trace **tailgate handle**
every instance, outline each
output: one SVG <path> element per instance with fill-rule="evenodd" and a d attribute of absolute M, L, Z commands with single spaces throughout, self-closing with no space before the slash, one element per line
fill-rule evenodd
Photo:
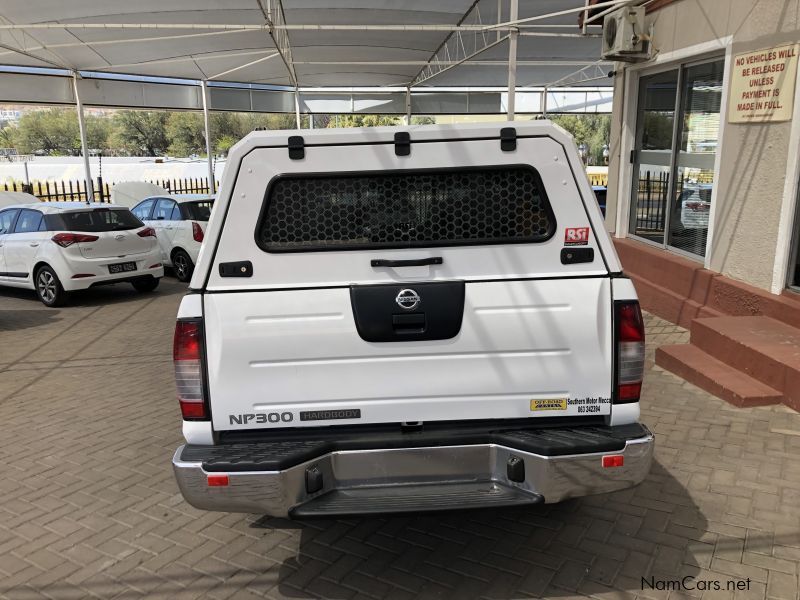
<path fill-rule="evenodd" d="M 393 327 L 396 333 L 424 333 L 426 326 L 426 318 L 424 313 L 416 313 L 412 314 L 392 314 L 392 321 Z"/>
<path fill-rule="evenodd" d="M 371 267 L 408 267 L 434 265 L 439 265 L 444 263 L 442 257 L 427 257 L 429 258 L 417 259 L 398 260 L 384 259 L 375 259 L 371 260 Z"/>

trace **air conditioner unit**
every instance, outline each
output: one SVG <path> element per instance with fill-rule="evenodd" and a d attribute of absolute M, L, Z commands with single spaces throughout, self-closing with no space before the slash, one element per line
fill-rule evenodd
<path fill-rule="evenodd" d="M 603 21 L 602 54 L 602 59 L 629 62 L 639 62 L 650 58 L 650 40 L 645 29 L 645 6 L 631 6 L 619 9 L 605 16 Z"/>

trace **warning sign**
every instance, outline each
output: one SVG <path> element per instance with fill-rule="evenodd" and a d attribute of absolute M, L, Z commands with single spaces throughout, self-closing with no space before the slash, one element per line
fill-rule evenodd
<path fill-rule="evenodd" d="M 798 50 L 800 43 L 735 55 L 733 62 L 733 70 L 731 76 L 728 115 L 728 121 L 733 123 L 789 121 L 792 116 L 796 76 L 798 67 Z"/>

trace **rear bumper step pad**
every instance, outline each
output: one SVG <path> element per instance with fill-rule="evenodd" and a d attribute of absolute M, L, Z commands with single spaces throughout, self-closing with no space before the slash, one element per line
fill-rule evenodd
<path fill-rule="evenodd" d="M 567 431 L 575 428 L 551 429 L 541 438 L 543 431 L 503 432 L 482 443 L 461 443 L 442 437 L 437 445 L 420 446 L 337 449 L 316 455 L 320 442 L 305 441 L 304 452 L 312 458 L 285 468 L 263 468 L 270 461 L 250 453 L 262 453 L 275 444 L 234 444 L 209 447 L 190 446 L 178 448 L 173 459 L 174 472 L 184 498 L 195 507 L 208 510 L 255 513 L 302 518 L 364 514 L 424 511 L 557 502 L 572 497 L 615 491 L 638 484 L 646 477 L 652 461 L 654 437 L 644 426 L 607 427 L 607 434 Z M 582 452 L 538 453 L 531 448 L 552 449 L 565 449 L 569 437 Z M 276 447 L 292 458 L 296 442 L 283 441 Z M 602 458 L 609 454 L 622 456 L 615 467 L 604 466 Z M 595 446 L 588 445 L 585 436 L 598 436 Z M 636 430 L 638 437 L 627 437 Z"/>
<path fill-rule="evenodd" d="M 492 424 L 469 427 L 426 426 L 425 430 L 418 432 L 352 430 L 343 432 L 327 431 L 323 434 L 299 431 L 286 432 L 268 431 L 269 441 L 227 442 L 213 446 L 186 445 L 181 455 L 181 461 L 201 462 L 204 470 L 214 472 L 233 472 L 275 470 L 283 470 L 332 452 L 358 450 L 393 449 L 440 446 L 497 444 L 544 456 L 559 456 L 592 452 L 611 452 L 623 449 L 628 440 L 640 438 L 649 432 L 639 422 L 620 426 L 590 425 L 577 426 L 510 428 L 502 429 Z"/>

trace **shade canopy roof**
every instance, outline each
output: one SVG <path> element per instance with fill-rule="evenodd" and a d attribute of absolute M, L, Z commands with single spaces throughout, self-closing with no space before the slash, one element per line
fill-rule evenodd
<path fill-rule="evenodd" d="M 28 67 L 55 67 L 73 70 L 188 79 L 304 87 L 477 87 L 504 86 L 508 84 L 509 26 L 492 29 L 486 27 L 509 21 L 510 0 L 282 0 L 178 0 L 0 0 L 0 64 Z M 516 83 L 520 86 L 553 84 L 586 66 L 601 67 L 599 28 L 592 26 L 584 36 L 578 26 L 578 11 L 519 24 Z M 583 7 L 585 0 L 519 0 L 519 20 Z M 581 85 L 581 81 L 569 81 L 569 85 Z"/>

